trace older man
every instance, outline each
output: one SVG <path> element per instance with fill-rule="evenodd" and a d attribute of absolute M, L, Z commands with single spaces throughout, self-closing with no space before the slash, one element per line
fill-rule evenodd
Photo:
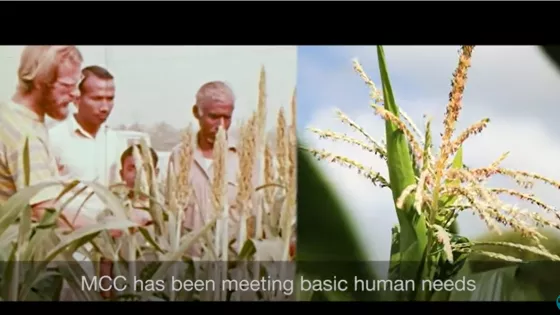
<path fill-rule="evenodd" d="M 185 227 L 192 229 L 197 229 L 204 225 L 205 221 L 209 219 L 209 213 L 212 209 L 211 198 L 212 194 L 211 185 L 213 176 L 212 161 L 214 144 L 219 127 L 223 126 L 226 131 L 230 128 L 234 109 L 235 99 L 233 92 L 228 85 L 220 81 L 213 81 L 202 85 L 196 95 L 196 103 L 191 110 L 200 127 L 193 144 L 195 148 L 193 162 L 190 173 L 190 183 L 193 187 L 196 198 L 195 202 L 198 207 L 188 207 L 185 219 Z M 235 140 L 228 136 L 228 148 L 226 162 L 229 204 L 233 205 L 237 191 L 236 186 L 236 179 L 239 162 Z M 177 172 L 178 164 L 177 146 L 173 151 L 170 161 L 169 171 Z"/>
<path fill-rule="evenodd" d="M 194 189 L 194 198 L 190 202 L 185 211 L 184 227 L 191 230 L 198 230 L 212 219 L 211 214 L 214 210 L 212 200 L 212 185 L 214 168 L 213 153 L 216 136 L 220 126 L 226 130 L 227 138 L 226 168 L 227 198 L 231 213 L 235 213 L 235 201 L 238 190 L 237 183 L 239 168 L 239 161 L 237 141 L 227 132 L 230 128 L 235 104 L 235 97 L 233 92 L 227 84 L 221 81 L 213 81 L 205 84 L 200 87 L 196 95 L 196 103 L 192 108 L 192 112 L 198 123 L 199 129 L 193 141 L 194 155 L 193 163 L 190 168 L 189 179 L 189 185 Z M 173 172 L 174 178 L 178 176 L 180 157 L 179 153 L 180 145 L 172 150 L 168 172 Z M 232 219 L 230 223 L 230 239 L 238 235 L 236 220 Z M 195 246 L 188 251 L 193 255 L 201 255 L 200 246 Z M 256 166 L 253 175 L 254 185 L 258 181 Z"/>
<path fill-rule="evenodd" d="M 0 105 L 0 206 L 4 203 L 14 194 L 27 186 L 31 186 L 44 182 L 50 182 L 59 180 L 56 163 L 52 152 L 47 129 L 45 125 L 45 115 L 57 120 L 64 120 L 68 114 L 68 105 L 78 94 L 77 87 L 82 77 L 80 69 L 83 59 L 81 54 L 75 46 L 28 46 L 23 50 L 18 71 L 18 82 L 17 89 L 11 100 Z M 35 218 L 41 217 L 44 209 L 58 206 L 53 202 L 61 191 L 61 187 L 52 187 L 55 189 L 46 189 L 37 194 L 31 201 L 34 211 Z M 30 160 L 30 177 L 26 180 L 23 162 L 24 148 L 27 140 Z M 74 219 L 75 228 L 88 223 L 80 217 Z M 66 216 L 72 215 L 72 209 L 65 209 Z"/>
<path fill-rule="evenodd" d="M 83 80 L 79 86 L 80 96 L 75 100 L 78 112 L 49 130 L 54 153 L 60 173 L 64 178 L 74 178 L 84 181 L 96 181 L 105 186 L 109 186 L 118 182 L 118 171 L 120 155 L 126 148 L 126 144 L 124 140 L 118 137 L 117 133 L 108 127 L 105 123 L 112 111 L 114 105 L 115 91 L 115 85 L 113 75 L 103 67 L 97 66 L 89 66 L 82 70 Z M 104 205 L 97 197 L 89 199 L 84 206 L 83 213 L 93 219 L 104 210 Z"/>

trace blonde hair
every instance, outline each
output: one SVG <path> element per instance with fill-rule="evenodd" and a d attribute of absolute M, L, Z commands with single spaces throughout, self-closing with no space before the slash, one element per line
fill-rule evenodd
<path fill-rule="evenodd" d="M 58 66 L 64 62 L 69 61 L 75 64 L 80 64 L 84 61 L 82 55 L 76 46 L 26 46 L 21 55 L 20 64 L 18 70 L 18 89 L 23 92 L 30 92 L 33 88 L 33 83 L 37 82 L 48 83 L 52 83 L 57 78 Z"/>
<path fill-rule="evenodd" d="M 196 104 L 200 112 L 202 112 L 204 107 L 208 104 L 216 102 L 228 102 L 235 103 L 235 97 L 233 92 L 229 85 L 222 81 L 212 81 L 207 83 L 206 83 L 200 87 L 196 95 Z"/>

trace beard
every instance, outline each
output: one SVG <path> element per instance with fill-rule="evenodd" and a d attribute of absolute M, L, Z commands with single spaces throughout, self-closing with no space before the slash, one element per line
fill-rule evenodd
<path fill-rule="evenodd" d="M 65 120 L 69 113 L 69 105 L 71 101 L 66 100 L 68 99 L 57 97 L 50 92 L 43 94 L 44 96 L 42 102 L 41 102 L 43 106 L 45 114 L 51 118 L 58 121 Z"/>

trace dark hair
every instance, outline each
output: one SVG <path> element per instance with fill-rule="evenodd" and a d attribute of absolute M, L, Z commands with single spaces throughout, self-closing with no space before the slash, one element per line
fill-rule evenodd
<path fill-rule="evenodd" d="M 120 159 L 122 168 L 124 165 L 124 161 L 129 157 L 133 155 L 133 148 L 136 147 L 139 151 L 141 155 L 142 153 L 142 147 L 138 144 L 134 145 L 132 145 L 125 150 L 122 154 Z M 158 163 L 158 156 L 155 150 L 154 149 L 150 147 L 150 151 L 154 165 L 154 167 L 156 167 Z"/>
<path fill-rule="evenodd" d="M 82 71 L 83 79 L 80 83 L 78 87 L 81 93 L 83 89 L 84 84 L 89 77 L 96 77 L 105 80 L 110 80 L 114 79 L 113 75 L 106 69 L 100 66 L 95 65 L 93 66 L 89 66 L 83 69 Z"/>

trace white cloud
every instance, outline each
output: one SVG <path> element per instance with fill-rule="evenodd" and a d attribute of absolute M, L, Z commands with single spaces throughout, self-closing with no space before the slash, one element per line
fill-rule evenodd
<path fill-rule="evenodd" d="M 330 163 L 321 163 L 330 183 L 338 192 L 347 208 L 353 210 L 353 214 L 365 237 L 363 245 L 367 247 L 369 254 L 375 259 L 381 260 L 385 258 L 384 253 L 388 253 L 391 245 L 386 242 L 375 242 L 376 248 L 371 247 L 371 240 L 384 240 L 390 233 L 391 227 L 397 222 L 395 213 L 392 209 L 392 197 L 389 189 L 374 187 L 370 181 L 355 171 L 339 165 Z M 314 148 L 323 149 L 336 154 L 349 157 L 368 167 L 380 172 L 384 177 L 388 179 L 386 167 L 382 161 L 372 153 L 362 151 L 355 146 L 342 142 L 335 142 L 323 140 L 317 141 L 315 135 L 305 132 L 305 142 Z M 310 123 L 308 127 L 317 127 L 353 135 L 351 128 L 341 124 L 334 114 L 335 108 L 331 107 L 315 113 L 314 118 Z M 355 122 L 365 127 L 372 125 L 367 123 L 373 117 L 368 113 L 359 110 L 354 112 L 346 112 Z M 380 128 L 365 128 L 373 136 L 381 134 Z M 359 135 L 355 138 L 361 139 Z M 378 127 L 382 127 L 379 123 Z"/>
<path fill-rule="evenodd" d="M 469 139 L 465 146 L 465 164 L 472 167 L 488 165 L 505 151 L 511 151 L 503 166 L 537 172 L 560 180 L 560 168 L 555 166 L 560 155 L 560 141 L 555 134 L 557 107 L 557 102 L 560 98 L 560 76 L 535 47 L 488 47 L 476 47 L 464 102 L 464 110 L 459 122 L 459 130 L 484 117 L 492 118 L 489 127 L 482 134 Z M 413 118 L 417 123 L 422 121 L 422 113 L 433 115 L 434 136 L 439 135 L 452 73 L 457 61 L 457 47 L 386 47 L 385 52 L 393 85 L 399 103 Z M 309 126 L 345 132 L 349 131 L 335 117 L 332 106 L 339 106 L 352 118 L 378 138 L 383 137 L 383 123 L 368 106 L 367 89 L 356 75 L 352 73 L 350 57 L 358 57 L 363 63 L 368 73 L 379 83 L 375 47 L 328 48 L 348 61 L 343 68 L 337 66 L 321 69 L 318 63 L 299 58 L 299 71 L 307 72 L 299 75 L 306 80 L 322 78 L 327 88 L 318 88 L 304 93 L 313 94 L 316 104 L 299 104 L 316 109 Z M 390 229 L 397 221 L 389 191 L 374 187 L 359 175 L 343 167 L 321 163 L 340 195 L 351 211 L 372 259 L 384 260 L 389 258 Z M 306 131 L 309 145 L 354 158 L 383 172 L 384 168 L 377 157 L 345 144 L 318 139 Z M 460 229 L 463 234 L 474 237 L 488 231 L 476 216 L 466 213 L 460 217 Z M 560 204 L 560 193 L 552 188 L 537 186 L 537 196 L 554 205 Z M 509 181 L 496 180 L 491 185 L 506 186 Z"/>

